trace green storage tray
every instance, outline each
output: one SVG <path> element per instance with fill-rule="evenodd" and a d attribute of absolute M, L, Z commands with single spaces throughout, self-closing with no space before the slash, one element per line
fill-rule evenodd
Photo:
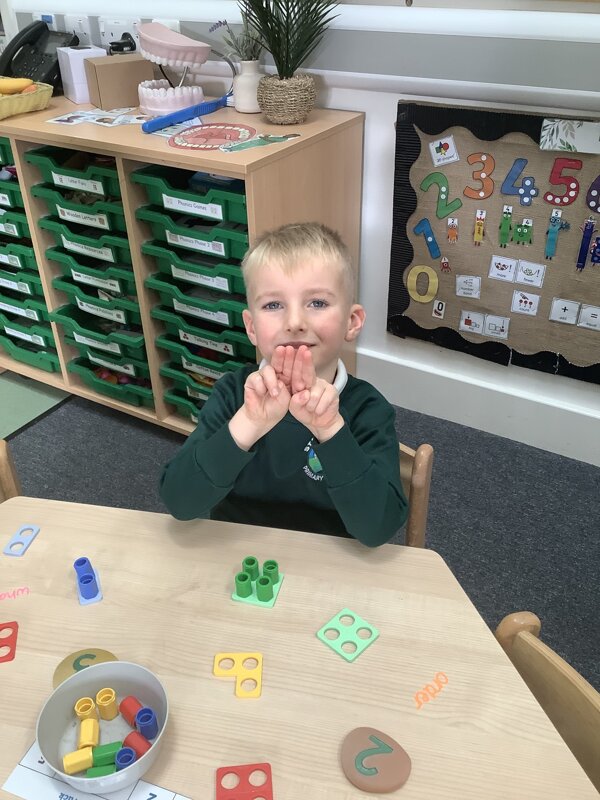
<path fill-rule="evenodd" d="M 176 220 L 160 209 L 153 206 L 144 206 L 136 210 L 136 218 L 149 223 L 155 238 L 184 249 L 198 251 L 230 260 L 243 258 L 249 246 L 247 228 L 239 223 L 202 221 L 191 217 L 186 218 L 199 227 L 187 227 Z"/>
<path fill-rule="evenodd" d="M 166 362 L 160 368 L 160 374 L 173 380 L 173 390 L 184 395 L 196 403 L 200 401 L 205 402 L 213 391 L 212 386 L 210 386 L 198 383 L 192 376 L 184 371 L 181 365 L 173 362 Z"/>
<path fill-rule="evenodd" d="M 241 362 L 228 359 L 223 355 L 223 360 L 211 360 L 201 356 L 193 354 L 185 345 L 174 339 L 168 336 L 158 336 L 156 339 L 156 346 L 169 352 L 175 355 L 184 369 L 217 380 L 228 372 L 232 372 L 244 367 L 247 362 Z"/>
<path fill-rule="evenodd" d="M 138 360 L 146 360 L 145 340 L 142 332 L 122 329 L 107 331 L 104 324 L 96 317 L 80 310 L 76 305 L 65 305 L 50 313 L 51 320 L 63 326 L 64 330 L 79 344 L 87 345 L 101 352 L 132 358 Z"/>
<path fill-rule="evenodd" d="M 4 270 L 0 269 L 0 292 L 4 289 L 8 289 L 21 295 L 25 295 L 44 298 L 44 296 L 41 279 L 38 273 L 30 273 L 26 271 L 19 271 L 15 272 L 8 270 Z"/>
<path fill-rule="evenodd" d="M 66 222 L 100 229 L 110 232 L 126 232 L 126 226 L 122 201 L 112 201 L 98 200 L 94 203 L 88 205 L 67 199 L 63 191 L 41 184 L 31 186 L 31 194 L 44 200 L 50 214 Z"/>
<path fill-rule="evenodd" d="M 49 324 L 44 325 L 21 316 L 17 316 L 0 312 L 0 332 L 13 339 L 18 339 L 29 342 L 43 348 L 55 348 L 55 342 L 52 330 Z"/>
<path fill-rule="evenodd" d="M 165 323 L 166 332 L 180 341 L 220 352 L 235 358 L 255 360 L 256 350 L 245 333 L 232 329 L 222 329 L 208 322 L 195 325 L 167 308 L 156 306 L 151 311 L 151 316 Z"/>
<path fill-rule="evenodd" d="M 152 389 L 132 384 L 112 384 L 98 377 L 94 372 L 95 367 L 86 358 L 77 358 L 70 361 L 67 366 L 68 371 L 79 375 L 84 383 L 90 388 L 99 393 L 130 405 L 154 408 L 154 403 Z"/>
<path fill-rule="evenodd" d="M 13 165 L 14 163 L 12 152 L 10 144 L 9 139 L 5 137 L 0 137 L 0 165 Z"/>
<path fill-rule="evenodd" d="M 226 327 L 243 327 L 242 311 L 246 308 L 245 303 L 228 298 L 220 293 L 199 287 L 190 288 L 189 285 L 181 285 L 171 276 L 158 273 L 147 278 L 144 285 L 158 292 L 161 298 L 161 302 L 181 313 L 213 322 L 218 325 Z"/>
<path fill-rule="evenodd" d="M 30 245 L 13 243 L 5 240 L 0 236 L 0 264 L 5 264 L 11 267 L 15 267 L 19 269 L 28 269 L 36 271 L 38 269 L 33 247 Z"/>
<path fill-rule="evenodd" d="M 47 248 L 46 253 L 47 258 L 60 264 L 61 270 L 65 276 L 72 278 L 74 282 L 102 289 L 111 292 L 136 297 L 135 277 L 131 269 L 111 265 L 104 262 L 100 262 L 80 256 L 76 258 L 62 248 Z"/>
<path fill-rule="evenodd" d="M 178 415 L 188 419 L 196 425 L 198 422 L 198 407 L 197 403 L 186 395 L 175 390 L 166 390 L 164 393 L 164 400 L 169 403 L 175 406 Z"/>
<path fill-rule="evenodd" d="M 186 283 L 205 286 L 229 294 L 238 294 L 245 295 L 245 288 L 240 265 L 234 262 L 221 262 L 206 256 L 185 254 L 187 258 L 182 258 L 176 251 L 162 246 L 160 242 L 147 242 L 141 245 L 142 252 L 155 258 L 159 271 L 173 276 Z"/>
<path fill-rule="evenodd" d="M 89 163 L 90 154 L 80 151 L 46 146 L 26 151 L 25 160 L 37 166 L 45 182 L 63 187 L 86 191 L 103 196 L 108 196 L 120 198 L 121 194 L 116 166 L 106 166 Z"/>
<path fill-rule="evenodd" d="M 52 280 L 53 287 L 65 293 L 76 303 L 77 307 L 89 314 L 123 324 L 142 324 L 138 302 L 125 298 L 116 298 L 109 300 L 104 300 L 91 293 L 87 293 L 82 286 L 75 283 L 71 279 L 58 276 Z"/>
<path fill-rule="evenodd" d="M 23 199 L 20 184 L 15 180 L 11 181 L 0 181 L 0 206 L 6 208 L 23 208 Z"/>
<path fill-rule="evenodd" d="M 51 217 L 43 217 L 37 222 L 41 228 L 51 231 L 58 246 L 70 251 L 92 258 L 110 263 L 132 265 L 129 243 L 126 237 L 116 236 L 109 234 L 102 234 L 93 229 L 84 229 L 85 232 L 77 233 L 61 222 Z"/>
<path fill-rule="evenodd" d="M 4 350 L 12 359 L 29 365 L 48 372 L 56 372 L 60 371 L 60 364 L 56 352 L 49 351 L 28 343 L 19 343 L 15 340 L 0 333 L 0 349 Z"/>
<path fill-rule="evenodd" d="M 125 357 L 113 356 L 106 353 L 101 353 L 86 345 L 78 342 L 73 338 L 69 336 L 65 336 L 65 342 L 79 351 L 80 355 L 88 360 L 95 366 L 101 366 L 106 367 L 116 372 L 128 375 L 132 377 L 138 377 L 149 378 L 149 368 L 147 362 Z"/>
<path fill-rule="evenodd" d="M 15 211 L 11 210 L 4 213 L 0 212 L 0 233 L 6 236 L 15 237 L 21 239 L 25 238 L 30 240 L 30 229 L 26 215 L 21 211 Z"/>
<path fill-rule="evenodd" d="M 44 300 L 39 298 L 31 297 L 14 292 L 9 289 L 4 289 L 0 288 L 0 312 L 7 313 L 10 315 L 24 317 L 38 322 L 43 321 L 49 321 L 49 313 Z"/>
<path fill-rule="evenodd" d="M 235 180 L 225 186 L 222 182 L 207 175 L 200 181 L 198 189 L 191 189 L 187 183 L 194 173 L 158 165 L 150 165 L 131 173 L 131 181 L 144 186 L 149 202 L 166 209 L 203 218 L 247 224 L 247 213 L 244 181 Z"/>

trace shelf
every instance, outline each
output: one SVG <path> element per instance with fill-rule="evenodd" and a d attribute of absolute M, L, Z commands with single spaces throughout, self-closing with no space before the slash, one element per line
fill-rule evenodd
<path fill-rule="evenodd" d="M 13 157 L 19 175 L 24 214 L 30 230 L 32 250 L 16 254 L 34 261 L 40 278 L 44 311 L 59 312 L 51 324 L 62 373 L 49 373 L 13 360 L 0 350 L 0 367 L 187 436 L 195 424 L 174 412 L 175 407 L 165 399 L 165 392 L 172 388 L 172 380 L 161 369 L 167 355 L 157 347 L 156 340 L 168 334 L 178 340 L 182 332 L 198 345 L 222 351 L 225 339 L 249 361 L 256 355 L 241 331 L 231 338 L 226 327 L 214 334 L 211 324 L 186 313 L 174 329 L 173 314 L 155 314 L 161 297 L 152 287 L 160 275 L 160 286 L 170 288 L 170 279 L 175 273 L 188 293 L 203 287 L 203 296 L 188 304 L 193 311 L 215 316 L 244 296 L 238 260 L 263 231 L 301 220 L 317 220 L 339 232 L 348 246 L 354 264 L 358 264 L 359 248 L 364 114 L 315 108 L 305 124 L 285 127 L 271 125 L 260 115 L 237 114 L 233 108 L 221 109 L 206 121 L 223 125 L 239 123 L 256 128 L 258 133 L 299 133 L 291 140 L 232 153 L 173 148 L 165 137 L 144 134 L 138 125 L 102 127 L 88 123 L 73 126 L 48 123 L 54 117 L 88 108 L 54 97 L 46 110 L 0 120 L 0 133 Z M 78 330 L 98 330 L 124 300 L 113 298 L 118 289 L 137 301 L 135 320 L 141 329 L 143 348 L 156 409 L 129 405 L 85 385 L 77 374 L 68 372 L 68 364 L 79 352 L 70 346 L 73 324 L 64 326 L 59 316 L 65 301 L 65 265 L 55 259 L 56 241 L 48 223 L 48 198 L 61 203 L 61 234 L 68 230 L 78 248 L 93 246 L 97 235 L 110 236 L 90 213 L 106 209 L 82 206 L 73 212 L 71 199 L 49 182 L 53 171 L 46 175 L 46 185 L 33 153 L 40 145 L 111 156 L 115 163 L 125 228 L 119 235 L 128 248 L 105 254 L 103 246 L 88 254 L 96 260 L 68 255 L 67 274 L 81 260 L 73 293 L 84 292 L 91 297 L 95 315 Z M 191 254 L 182 242 L 167 249 L 153 239 L 152 226 L 137 213 L 150 202 L 144 185 L 132 179 L 132 173 L 142 170 L 154 180 L 157 206 L 167 185 L 167 222 L 173 205 L 187 227 L 186 210 L 197 220 L 194 190 L 186 183 L 196 171 L 242 179 L 245 192 L 244 216 L 248 227 L 238 224 L 244 235 L 232 262 L 211 254 Z M 99 340 L 98 358 L 109 352 L 114 335 L 103 330 L 98 337 L 84 335 L 84 344 Z M 355 352 L 351 345 L 343 355 L 349 373 L 355 369 Z M 7 260 L 18 245 L 1 241 Z M 242 301 L 235 304 L 236 322 L 241 325 Z M 131 266 L 121 276 L 125 255 L 131 257 Z M 76 221 L 92 225 L 91 233 Z"/>

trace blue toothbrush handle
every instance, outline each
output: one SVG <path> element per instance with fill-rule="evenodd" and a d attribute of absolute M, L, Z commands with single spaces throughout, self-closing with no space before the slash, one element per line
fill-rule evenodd
<path fill-rule="evenodd" d="M 217 100 L 212 101 L 208 101 L 173 112 L 147 121 L 142 124 L 142 131 L 146 133 L 152 133 L 172 125 L 192 119 L 195 117 L 211 113 L 219 108 L 226 106 L 227 100 L 227 94 Z"/>

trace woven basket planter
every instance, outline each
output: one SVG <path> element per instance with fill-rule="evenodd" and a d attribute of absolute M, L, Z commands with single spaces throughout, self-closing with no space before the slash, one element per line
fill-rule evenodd
<path fill-rule="evenodd" d="M 309 75 L 295 75 L 288 79 L 281 79 L 275 75 L 273 76 L 264 76 L 259 82 L 257 92 L 257 98 L 260 109 L 271 123 L 284 125 L 289 124 L 298 124 L 304 121 L 314 106 L 316 98 L 316 90 L 313 77 Z"/>

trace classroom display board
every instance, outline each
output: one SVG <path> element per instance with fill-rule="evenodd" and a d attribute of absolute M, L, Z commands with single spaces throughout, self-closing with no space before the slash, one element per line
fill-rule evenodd
<path fill-rule="evenodd" d="M 600 384 L 600 220 L 600 151 L 594 123 L 499 111 L 399 102 L 397 121 L 393 226 L 387 330 L 401 337 L 410 336 L 506 365 L 513 364 Z M 575 145 L 586 140 L 584 153 Z M 589 137 L 577 136 L 577 131 L 588 131 Z"/>

